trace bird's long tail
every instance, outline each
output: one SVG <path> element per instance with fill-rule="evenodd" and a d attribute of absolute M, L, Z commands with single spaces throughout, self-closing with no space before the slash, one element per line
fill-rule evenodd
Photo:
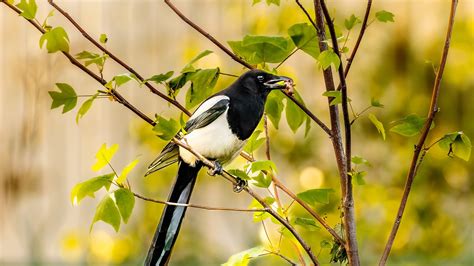
<path fill-rule="evenodd" d="M 179 230 L 187 208 L 186 207 L 178 206 L 166 205 L 163 211 L 158 227 L 156 231 L 145 262 L 145 265 L 167 265 L 174 244 L 177 238 Z M 181 161 L 179 163 L 179 168 L 175 183 L 169 196 L 168 201 L 178 203 L 188 203 L 196 180 L 197 175 L 202 165 L 198 163 L 195 167 Z"/>

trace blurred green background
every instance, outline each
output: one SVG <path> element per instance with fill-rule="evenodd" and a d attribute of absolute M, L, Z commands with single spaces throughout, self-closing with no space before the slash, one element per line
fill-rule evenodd
<path fill-rule="evenodd" d="M 91 169 L 96 151 L 102 143 L 118 143 L 121 147 L 113 162 L 114 167 L 121 168 L 138 156 L 140 163 L 130 176 L 133 191 L 157 199 L 166 199 L 176 168 L 172 167 L 146 178 L 142 177 L 147 166 L 166 143 L 155 137 L 149 126 L 121 106 L 104 100 L 96 104 L 77 126 L 72 112 L 62 116 L 58 110 L 49 111 L 51 100 L 47 94 L 55 82 L 67 82 L 82 94 L 91 94 L 101 87 L 59 54 L 49 55 L 38 47 L 39 32 L 4 5 L 0 5 L 0 238 L 0 265 L 94 264 L 99 265 L 122 264 L 134 265 L 142 263 L 162 209 L 160 205 L 138 201 L 129 222 L 116 234 L 110 226 L 98 222 L 91 233 L 89 227 L 101 193 L 94 199 L 87 198 L 77 208 L 70 205 L 69 194 L 73 185 L 95 175 Z M 374 2 L 372 14 L 383 9 L 395 13 L 395 23 L 372 22 L 368 29 L 348 78 L 348 88 L 354 109 L 360 111 L 370 104 L 371 97 L 379 98 L 386 108 L 371 110 L 389 129 L 393 122 L 411 113 L 426 116 L 436 67 L 440 59 L 451 1 L 431 0 L 380 0 Z M 389 260 L 389 265 L 474 265 L 473 196 L 473 164 L 449 157 L 437 145 L 430 150 L 416 178 L 404 217 Z M 171 70 L 179 71 L 187 62 L 201 51 L 208 49 L 215 52 L 197 63 L 201 67 L 220 67 L 223 72 L 240 75 L 245 70 L 184 23 L 161 1 L 58 1 L 93 37 L 105 33 L 109 36 L 108 48 L 146 77 Z M 375 265 L 380 257 L 397 209 L 416 138 L 407 138 L 388 132 L 384 142 L 365 115 L 353 125 L 353 153 L 369 160 L 365 185 L 355 185 L 357 228 L 362 265 Z M 278 129 L 270 128 L 272 158 L 278 165 L 278 176 L 295 192 L 316 188 L 334 188 L 329 204 L 317 207 L 333 227 L 339 223 L 339 186 L 332 146 L 322 131 L 314 124 L 306 139 L 302 128 L 294 135 L 283 118 Z M 247 213 L 217 212 L 189 209 L 175 248 L 171 265 L 217 265 L 225 262 L 232 254 L 268 242 L 261 224 L 252 222 L 252 215 Z M 441 87 L 440 112 L 429 138 L 428 144 L 447 133 L 461 130 L 474 140 L 473 106 L 474 68 L 474 1 L 460 1 L 447 65 Z M 293 0 L 282 0 L 279 7 L 262 3 L 252 6 L 252 1 L 210 0 L 180 1 L 174 3 L 194 21 L 222 41 L 239 40 L 245 35 L 287 35 L 287 29 L 295 23 L 308 22 Z M 321 73 L 314 59 L 299 51 L 278 70 L 294 79 L 298 90 L 311 110 L 328 123 L 327 101 Z M 252 201 L 248 195 L 234 193 L 230 184 L 219 177 L 210 177 L 202 171 L 191 202 L 210 206 L 245 207 Z M 157 113 L 163 116 L 179 117 L 179 113 L 146 90 L 130 84 L 121 89 L 123 94 L 147 114 Z M 345 18 L 353 14 L 362 18 L 366 5 L 365 1 L 327 1 L 336 23 L 342 27 Z M 85 49 L 95 51 L 65 19 L 57 14 L 49 20 L 51 25 L 62 25 L 68 31 L 73 55 Z M 320 249 L 320 242 L 330 237 L 324 230 L 308 231 L 298 228 L 323 263 L 329 264 L 329 249 Z M 251 265 L 286 265 L 279 257 L 266 256 L 253 261 Z M 104 70 L 107 78 L 127 72 L 110 61 Z M 289 241 L 282 240 L 282 253 L 297 261 L 295 250 Z M 278 226 L 266 223 L 273 245 L 279 241 Z M 46 1 L 39 1 L 38 17 L 44 18 L 51 8 Z M 233 81 L 232 77 L 220 76 L 216 89 L 224 88 Z M 360 25 L 351 34 L 347 46 L 352 50 Z M 292 206 L 292 214 L 307 215 L 298 206 Z M 312 1 L 301 1 L 313 14 Z M 240 157 L 231 166 L 240 167 L 244 162 Z M 261 150 L 254 155 L 258 159 L 265 159 Z M 177 98 L 183 102 L 184 92 Z"/>

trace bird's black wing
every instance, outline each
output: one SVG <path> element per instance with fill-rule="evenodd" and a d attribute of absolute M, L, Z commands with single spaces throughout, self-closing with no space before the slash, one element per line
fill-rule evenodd
<path fill-rule="evenodd" d="M 194 130 L 204 127 L 208 125 L 214 121 L 228 109 L 229 103 L 229 99 L 222 99 L 214 104 L 213 106 L 196 117 L 188 120 L 185 126 L 185 131 L 189 133 Z M 160 154 L 150 165 L 145 176 L 168 166 L 174 163 L 178 162 L 179 156 L 179 146 L 173 142 L 169 142 L 164 148 Z"/>
<path fill-rule="evenodd" d="M 195 129 L 198 129 L 206 126 L 213 122 L 215 120 L 228 109 L 229 104 L 229 100 L 227 99 L 222 99 L 215 104 L 210 108 L 199 115 L 195 118 L 191 119 L 186 123 L 185 130 L 188 133 Z"/>

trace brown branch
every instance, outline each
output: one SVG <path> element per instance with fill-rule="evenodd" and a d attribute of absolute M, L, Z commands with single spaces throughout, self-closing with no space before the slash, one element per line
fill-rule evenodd
<path fill-rule="evenodd" d="M 134 192 L 132 192 L 135 197 L 142 199 L 142 200 L 160 204 L 175 206 L 186 207 L 201 209 L 213 211 L 224 211 L 245 212 L 267 212 L 267 209 L 242 209 L 238 208 L 218 207 L 212 207 L 203 205 L 193 204 L 188 204 L 171 202 L 160 200 L 150 198 L 146 197 Z"/>
<path fill-rule="evenodd" d="M 277 220 L 286 228 L 288 229 L 297 240 L 315 265 L 319 265 L 318 261 L 311 249 L 311 248 L 304 240 L 296 231 L 294 227 L 284 218 L 280 215 L 267 204 L 262 197 L 257 194 L 250 188 L 247 185 L 243 190 L 245 191 L 260 203 L 267 211 L 271 215 Z M 172 138 L 173 142 L 189 151 L 200 161 L 207 167 L 210 169 L 215 169 L 214 163 L 209 160 L 195 151 L 186 143 L 176 138 Z M 234 176 L 230 174 L 226 171 L 222 171 L 220 175 L 229 181 L 233 183 L 233 185 L 238 185 L 238 180 Z"/>
<path fill-rule="evenodd" d="M 110 95 L 114 97 L 114 99 L 118 102 L 122 104 L 141 118 L 151 125 L 155 126 L 155 122 L 150 118 L 128 102 L 118 91 L 114 90 L 110 90 Z M 77 67 L 104 86 L 108 82 L 102 78 L 83 65 L 68 52 L 62 51 L 61 53 L 68 58 L 71 63 Z M 30 20 L 25 18 L 31 24 L 43 34 L 46 32 L 35 20 Z M 6 5 L 18 14 L 21 14 L 21 10 L 20 10 L 11 4 L 6 1 L 1 1 Z"/>
<path fill-rule="evenodd" d="M 346 245 L 347 249 L 346 250 L 348 256 L 349 264 L 353 266 L 361 265 L 358 252 L 358 247 L 356 233 L 356 224 L 353 195 L 352 182 L 352 177 L 348 174 L 351 170 L 351 125 L 349 116 L 348 105 L 347 86 L 343 66 L 343 62 L 339 50 L 337 38 L 334 25 L 324 0 L 319 0 L 331 37 L 334 52 L 340 60 L 340 63 L 337 71 L 339 76 L 340 84 L 340 88 L 342 96 L 342 107 L 345 137 L 345 146 L 346 172 L 347 176 L 345 181 L 346 193 L 343 200 L 344 216 L 344 226 L 347 240 Z"/>
<path fill-rule="evenodd" d="M 193 22 L 182 13 L 177 7 L 172 4 L 170 0 L 163 0 L 180 18 L 197 31 L 217 46 L 228 55 L 235 61 L 239 63 L 245 67 L 249 69 L 255 69 L 255 67 L 246 62 L 239 57 L 227 48 L 220 42 L 214 38 L 214 37 L 199 26 Z M 298 101 L 292 96 L 285 92 L 286 97 L 287 96 L 296 104 L 315 122 L 331 137 L 331 132 L 325 124 L 320 120 L 308 109 L 304 105 Z"/>
<path fill-rule="evenodd" d="M 105 47 L 98 42 L 85 31 L 70 15 L 55 3 L 51 0 L 48 0 L 48 3 L 65 17 L 85 38 L 93 44 L 99 49 L 106 54 L 111 58 L 117 63 L 123 67 L 131 73 L 132 73 L 142 82 L 148 87 L 150 91 L 176 107 L 189 116 L 192 114 L 176 100 L 171 98 L 159 91 L 151 84 L 147 81 L 137 72 L 131 67 L 105 48 Z"/>
<path fill-rule="evenodd" d="M 351 66 L 359 47 L 367 27 L 368 18 L 370 13 L 372 2 L 372 0 L 368 0 L 366 9 L 364 17 L 359 34 L 355 45 L 352 51 L 350 56 L 347 60 L 347 64 L 344 70 L 344 75 L 347 77 L 349 71 Z"/>
<path fill-rule="evenodd" d="M 252 69 L 256 68 L 255 67 L 246 62 L 241 58 L 236 55 L 221 43 L 218 41 L 211 35 L 185 16 L 179 9 L 172 4 L 170 0 L 164 0 L 164 1 L 180 18 L 197 31 L 203 35 L 213 43 L 217 46 L 234 60 L 247 68 Z"/>
<path fill-rule="evenodd" d="M 305 8 L 300 2 L 299 0 L 295 0 L 295 1 L 302 11 L 303 11 L 310 22 L 316 30 L 318 32 L 319 32 L 319 28 L 316 24 L 314 20 L 313 20 L 308 12 Z"/>
<path fill-rule="evenodd" d="M 403 194 L 395 220 L 381 258 L 378 265 L 385 265 L 389 255 L 401 222 L 407 202 L 410 191 L 420 162 L 419 158 L 431 126 L 438 111 L 438 101 L 441 81 L 447 60 L 453 28 L 456 9 L 458 1 L 456 0 L 452 0 L 446 35 L 444 45 L 442 56 L 440 60 L 440 64 L 436 76 L 432 91 L 431 101 L 427 119 L 421 132 L 421 135 L 416 145 L 407 176 Z"/>
<path fill-rule="evenodd" d="M 276 186 L 286 193 L 292 199 L 297 202 L 315 218 L 333 237 L 336 241 L 342 245 L 345 245 L 345 241 L 335 232 L 333 228 L 331 228 L 321 216 L 315 212 L 313 208 L 312 208 L 306 203 L 299 198 L 289 189 L 275 177 L 273 180 Z"/>

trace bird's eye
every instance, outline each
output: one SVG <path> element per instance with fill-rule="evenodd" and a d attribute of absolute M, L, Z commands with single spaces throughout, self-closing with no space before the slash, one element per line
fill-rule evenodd
<path fill-rule="evenodd" d="M 258 81 L 263 82 L 264 78 L 262 75 L 258 75 L 260 76 L 257 76 Z"/>

